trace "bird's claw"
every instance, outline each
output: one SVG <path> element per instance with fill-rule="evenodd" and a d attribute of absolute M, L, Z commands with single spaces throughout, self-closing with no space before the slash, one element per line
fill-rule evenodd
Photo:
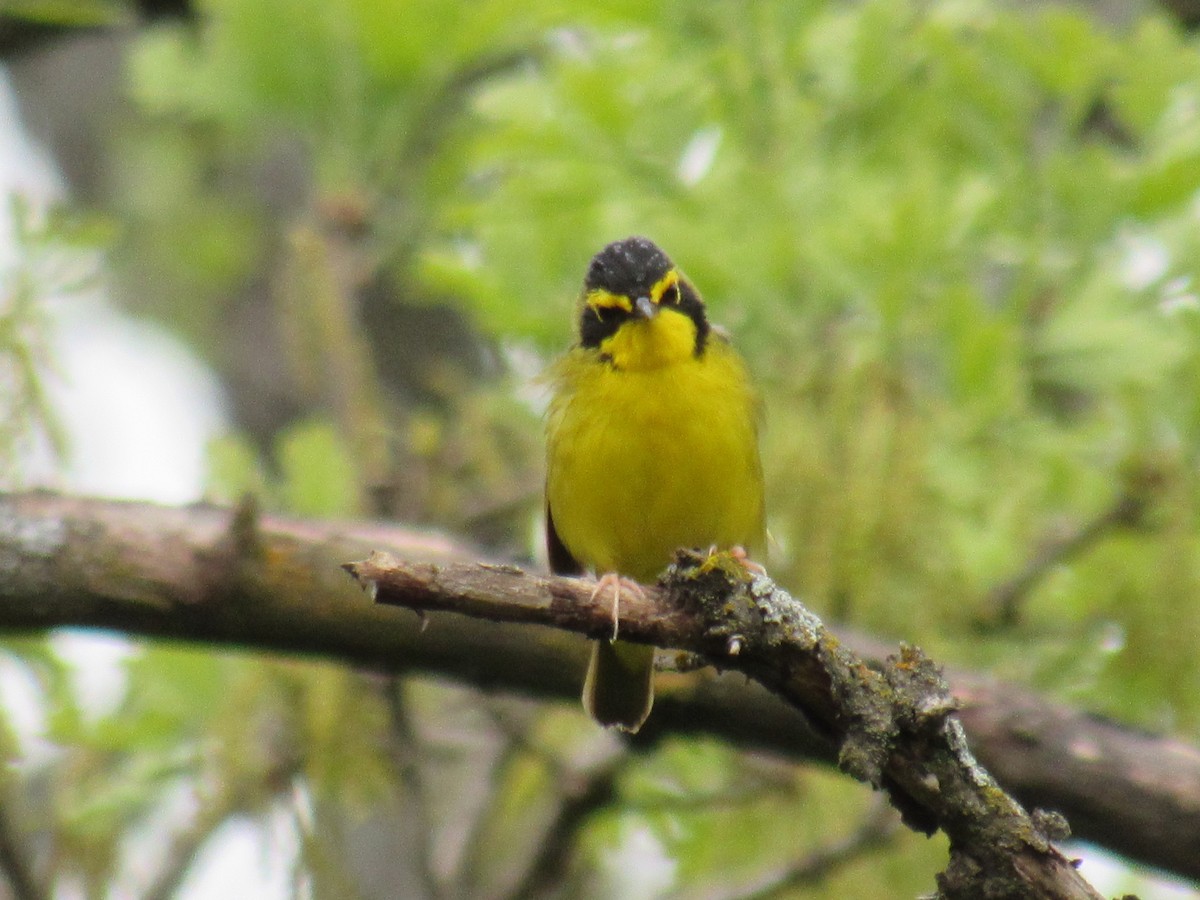
<path fill-rule="evenodd" d="M 764 566 L 751 560 L 746 549 L 740 545 L 734 545 L 726 551 L 740 566 L 748 572 L 755 575 L 766 575 L 766 570 Z M 720 548 L 714 544 L 707 549 L 706 557 L 710 560 L 719 552 Z"/>

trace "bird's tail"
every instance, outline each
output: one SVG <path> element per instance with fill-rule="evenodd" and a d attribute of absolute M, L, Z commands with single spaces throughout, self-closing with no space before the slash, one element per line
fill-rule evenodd
<path fill-rule="evenodd" d="M 637 732 L 648 716 L 653 703 L 654 647 L 621 641 L 600 640 L 594 643 L 583 691 L 583 703 L 586 710 L 598 723 L 632 733 Z"/>

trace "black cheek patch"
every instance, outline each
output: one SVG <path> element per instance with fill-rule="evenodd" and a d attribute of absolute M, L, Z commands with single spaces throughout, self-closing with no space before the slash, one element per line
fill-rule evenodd
<path fill-rule="evenodd" d="M 607 307 L 602 309 L 591 306 L 586 306 L 581 315 L 579 327 L 581 346 L 592 348 L 598 347 L 607 338 L 613 335 L 624 321 L 628 318 L 630 314 L 619 308 Z"/>
<path fill-rule="evenodd" d="M 679 284 L 679 298 L 678 307 L 680 311 L 692 319 L 696 327 L 695 355 L 699 356 L 703 354 L 710 331 L 710 327 L 706 314 L 704 305 L 696 291 L 688 282 L 681 280 Z"/>

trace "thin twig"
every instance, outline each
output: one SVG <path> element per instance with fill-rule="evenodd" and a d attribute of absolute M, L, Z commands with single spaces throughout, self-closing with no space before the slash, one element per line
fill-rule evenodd
<path fill-rule="evenodd" d="M 200 851 L 219 828 L 240 811 L 232 792 L 223 792 L 217 801 L 205 807 L 190 827 L 174 836 L 166 857 L 155 878 L 142 896 L 142 900 L 170 900 L 174 897 Z"/>
<path fill-rule="evenodd" d="M 434 868 L 432 844 L 433 822 L 420 765 L 419 740 L 403 695 L 404 683 L 399 677 L 392 677 L 384 688 L 391 738 L 388 744 L 388 751 L 408 801 L 408 812 L 417 822 L 413 837 L 417 866 L 427 897 L 437 900 L 445 896 L 446 892 Z"/>
<path fill-rule="evenodd" d="M 203 799 L 199 811 L 189 827 L 173 836 L 166 856 L 158 872 L 142 896 L 142 900 L 172 900 L 201 851 L 217 831 L 234 817 L 261 806 L 267 798 L 288 792 L 301 767 L 301 759 L 284 746 L 273 747 L 274 757 L 269 768 L 251 773 L 221 785 L 213 794 Z"/>
<path fill-rule="evenodd" d="M 625 750 L 617 748 L 603 761 L 582 772 L 567 766 L 563 760 L 529 738 L 528 730 L 515 727 L 510 717 L 504 716 L 489 708 L 494 723 L 499 731 L 508 738 L 510 749 L 531 756 L 544 764 L 560 786 L 561 796 L 557 813 L 544 829 L 545 839 L 539 843 L 540 848 L 530 861 L 523 876 L 507 895 L 510 900 L 529 900 L 561 891 L 578 844 L 579 835 L 593 814 L 611 805 L 616 799 L 616 779 L 642 753 L 637 745 L 627 744 Z"/>
<path fill-rule="evenodd" d="M 1126 492 L 1122 494 L 1106 509 L 1072 533 L 1048 542 L 1029 561 L 1022 571 L 996 586 L 989 592 L 985 605 L 993 621 L 1004 627 L 1013 627 L 1018 623 L 1023 603 L 1037 586 L 1058 566 L 1086 551 L 1118 528 L 1132 526 L 1138 522 L 1145 510 L 1147 497 Z"/>
<path fill-rule="evenodd" d="M 18 839 L 16 830 L 9 816 L 10 804 L 6 802 L 0 805 L 0 869 L 11 888 L 13 900 L 46 900 L 48 894 L 41 888 L 34 874 L 32 862 Z"/>
<path fill-rule="evenodd" d="M 471 96 L 480 86 L 527 67 L 539 66 L 546 57 L 545 49 L 536 42 L 526 45 L 482 55 L 451 74 L 433 93 L 425 107 L 421 110 L 414 126 L 408 129 L 409 140 L 398 155 L 412 171 L 423 165 L 441 146 L 446 134 L 456 125 L 458 116 L 466 106 Z"/>
<path fill-rule="evenodd" d="M 733 782 L 707 791 L 689 791 L 684 794 L 658 797 L 646 803 L 633 799 L 623 801 L 622 808 L 647 814 L 727 811 L 732 813 L 767 798 L 778 800 L 797 797 L 800 793 L 795 775 L 797 766 L 791 761 L 755 759 L 754 754 L 745 752 L 740 755 Z"/>
<path fill-rule="evenodd" d="M 843 838 L 815 850 L 785 870 L 772 877 L 769 881 L 744 893 L 731 896 L 728 900 L 769 900 L 786 895 L 796 887 L 815 884 L 827 878 L 838 869 L 855 861 L 863 856 L 892 842 L 901 831 L 898 817 L 889 806 L 875 799 L 859 827 Z"/>
<path fill-rule="evenodd" d="M 584 827 L 595 813 L 613 804 L 616 799 L 616 781 L 634 757 L 629 754 L 618 754 L 585 774 L 579 775 L 567 782 L 568 791 L 562 801 L 557 814 L 546 830 L 540 851 L 532 860 L 523 877 L 508 895 L 511 900 L 530 900 L 550 895 L 565 883 L 569 867 L 578 845 L 578 838 Z"/>
<path fill-rule="evenodd" d="M 509 726 L 500 729 L 502 745 L 491 762 L 486 780 L 491 787 L 490 794 L 471 823 L 469 832 L 463 844 L 455 887 L 455 895 L 467 898 L 479 892 L 475 879 L 484 866 L 484 862 L 493 849 L 489 844 L 488 811 L 497 808 L 498 794 L 504 790 L 503 774 L 508 767 L 530 744 L 523 738 L 516 738 L 517 729 Z M 502 720 L 486 700 L 481 705 L 483 713 L 495 723 Z M 539 759 L 548 760 L 548 755 L 539 754 Z"/>

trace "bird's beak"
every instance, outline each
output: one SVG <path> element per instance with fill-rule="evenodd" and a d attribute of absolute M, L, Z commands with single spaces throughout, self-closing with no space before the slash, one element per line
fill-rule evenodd
<path fill-rule="evenodd" d="M 648 296 L 638 296 L 634 302 L 633 307 L 634 316 L 651 321 L 658 313 L 659 309 L 658 305 L 652 302 Z"/>

